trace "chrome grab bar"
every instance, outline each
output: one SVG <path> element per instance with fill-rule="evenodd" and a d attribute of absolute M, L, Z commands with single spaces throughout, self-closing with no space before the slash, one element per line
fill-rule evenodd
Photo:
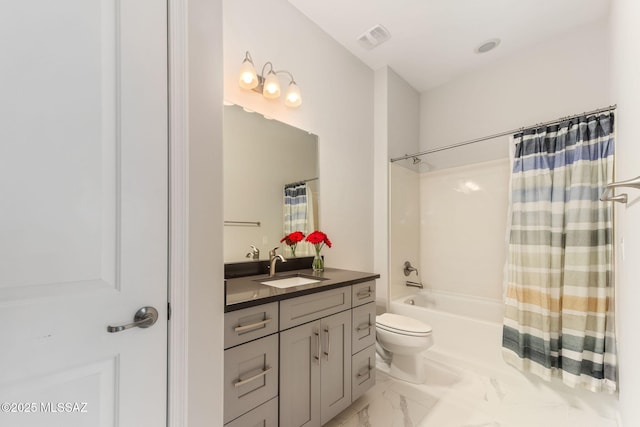
<path fill-rule="evenodd" d="M 604 191 L 600 197 L 600 201 L 613 201 L 623 203 L 627 203 L 628 197 L 626 193 L 621 194 L 616 196 L 613 195 L 613 189 L 617 187 L 628 187 L 633 188 L 640 189 L 640 176 L 629 180 L 611 183 L 606 186 Z"/>
<path fill-rule="evenodd" d="M 360 332 L 366 330 L 371 330 L 369 329 L 373 326 L 370 322 L 367 326 L 358 326 L 360 327 L 356 328 L 356 332 Z"/>
<path fill-rule="evenodd" d="M 247 325 L 238 326 L 234 328 L 235 333 L 236 332 L 244 332 L 249 330 L 256 329 L 267 324 L 272 320 L 271 318 L 267 318 L 262 321 Z"/>
<path fill-rule="evenodd" d="M 257 379 L 263 377 L 269 372 L 272 370 L 272 367 L 268 367 L 265 369 L 263 369 L 263 371 L 249 378 L 245 379 L 244 380 L 240 378 L 234 383 L 234 387 L 236 388 L 240 387 Z"/>
<path fill-rule="evenodd" d="M 369 366 L 364 370 L 359 372 L 356 377 L 359 378 L 361 378 L 368 375 L 373 369 L 373 368 Z"/>
<path fill-rule="evenodd" d="M 325 331 L 327 338 L 327 345 L 326 350 L 324 353 L 325 357 L 326 355 L 327 360 L 329 359 L 330 347 L 330 330 L 328 326 L 327 326 L 324 331 Z"/>

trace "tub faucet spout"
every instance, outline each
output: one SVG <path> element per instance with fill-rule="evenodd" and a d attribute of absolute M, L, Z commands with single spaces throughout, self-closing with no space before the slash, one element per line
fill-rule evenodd
<path fill-rule="evenodd" d="M 405 285 L 409 287 L 414 287 L 422 289 L 424 289 L 424 287 L 422 283 L 415 282 L 411 281 L 407 281 L 406 280 Z"/>

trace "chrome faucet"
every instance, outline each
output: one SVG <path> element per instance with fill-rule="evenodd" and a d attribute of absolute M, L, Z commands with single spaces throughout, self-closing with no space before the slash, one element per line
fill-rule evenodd
<path fill-rule="evenodd" d="M 252 251 L 246 254 L 246 258 L 251 258 L 255 260 L 258 260 L 259 258 L 260 252 L 258 248 L 254 245 L 250 245 Z"/>
<path fill-rule="evenodd" d="M 285 258 L 281 255 L 280 254 L 276 254 L 276 249 L 277 251 L 278 247 L 275 247 L 269 252 L 270 260 L 269 276 L 272 277 L 275 275 L 276 269 L 276 264 L 278 260 L 278 259 L 282 262 L 287 262 Z"/>

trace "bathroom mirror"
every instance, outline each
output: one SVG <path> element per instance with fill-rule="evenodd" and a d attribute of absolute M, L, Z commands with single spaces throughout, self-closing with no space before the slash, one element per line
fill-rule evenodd
<path fill-rule="evenodd" d="M 299 184 L 289 190 L 298 193 L 307 190 L 310 223 L 308 233 L 319 227 L 318 208 L 319 183 L 318 166 L 318 139 L 316 135 L 275 120 L 271 120 L 258 113 L 251 113 L 236 105 L 224 106 L 223 126 L 224 176 L 224 263 L 250 261 L 251 257 L 247 258 L 253 244 L 260 252 L 259 260 L 268 259 L 269 250 L 279 245 L 278 253 L 286 257 L 293 257 L 290 248 L 279 240 L 284 237 L 285 228 L 284 219 L 285 208 L 284 187 L 290 184 Z M 297 246 L 295 256 L 311 255 L 310 245 L 303 242 Z M 294 231 L 304 231 L 299 221 Z"/>

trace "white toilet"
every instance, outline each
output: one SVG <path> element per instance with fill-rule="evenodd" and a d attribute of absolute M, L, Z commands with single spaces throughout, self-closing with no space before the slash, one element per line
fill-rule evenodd
<path fill-rule="evenodd" d="M 379 354 L 381 350 L 385 354 L 380 354 L 389 364 L 389 375 L 408 382 L 420 384 L 424 383 L 426 378 L 423 360 L 421 356 L 422 352 L 433 345 L 432 330 L 431 326 L 420 321 L 409 317 L 391 313 L 384 313 L 376 317 L 376 335 Z"/>

